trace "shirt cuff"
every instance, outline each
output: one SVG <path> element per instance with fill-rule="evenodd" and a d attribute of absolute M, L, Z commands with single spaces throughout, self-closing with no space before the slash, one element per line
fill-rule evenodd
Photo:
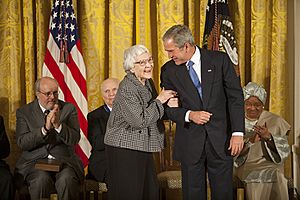
<path fill-rule="evenodd" d="M 57 128 L 54 129 L 58 132 L 56 133 L 60 133 L 62 128 L 62 124 L 59 124 L 61 125 Z"/>
<path fill-rule="evenodd" d="M 47 134 L 47 132 L 44 128 L 43 126 L 41 129 L 43 137 L 44 136 L 48 135 Z"/>
<path fill-rule="evenodd" d="M 242 132 L 234 132 L 233 131 L 232 136 L 244 136 L 244 133 Z"/>
<path fill-rule="evenodd" d="M 185 122 L 190 122 L 189 117 L 189 113 L 190 115 L 191 110 L 188 110 L 185 115 Z"/>

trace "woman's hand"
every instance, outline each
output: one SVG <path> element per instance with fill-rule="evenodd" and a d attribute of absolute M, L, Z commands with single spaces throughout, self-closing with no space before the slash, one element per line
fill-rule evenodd
<path fill-rule="evenodd" d="M 268 130 L 266 123 L 262 126 L 256 125 L 253 127 L 255 133 L 259 135 L 260 137 L 261 138 L 265 140 L 270 140 L 268 139 L 272 138 L 272 136 L 270 132 Z"/>
<path fill-rule="evenodd" d="M 253 143 L 257 142 L 261 140 L 261 138 L 259 134 L 255 133 L 252 137 L 249 138 L 249 140 L 252 144 Z"/>
<path fill-rule="evenodd" d="M 175 97 L 177 93 L 175 91 L 171 90 L 166 90 L 163 88 L 159 95 L 158 95 L 156 99 L 157 99 L 163 104 L 169 100 L 171 98 Z"/>
<path fill-rule="evenodd" d="M 178 97 L 173 97 L 171 98 L 170 98 L 167 104 L 169 107 L 179 107 L 179 101 Z"/>

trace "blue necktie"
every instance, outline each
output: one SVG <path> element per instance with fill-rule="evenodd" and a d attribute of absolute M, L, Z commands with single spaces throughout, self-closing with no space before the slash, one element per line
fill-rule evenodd
<path fill-rule="evenodd" d="M 188 61 L 189 70 L 189 74 L 191 78 L 193 83 L 197 89 L 198 92 L 201 98 L 202 98 L 202 90 L 200 81 L 196 72 L 193 67 L 194 63 L 193 61 Z"/>

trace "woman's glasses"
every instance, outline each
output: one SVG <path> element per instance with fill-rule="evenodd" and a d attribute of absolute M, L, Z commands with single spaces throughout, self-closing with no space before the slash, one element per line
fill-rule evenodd
<path fill-rule="evenodd" d="M 148 58 L 150 59 L 141 60 L 136 62 L 134 62 L 134 64 L 138 64 L 143 67 L 147 65 L 145 64 L 149 63 L 151 66 L 153 63 L 154 62 L 152 57 Z"/>

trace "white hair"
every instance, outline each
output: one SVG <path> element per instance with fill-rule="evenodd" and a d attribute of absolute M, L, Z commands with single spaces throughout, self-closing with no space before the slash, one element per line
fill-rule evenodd
<path fill-rule="evenodd" d="M 135 61 L 136 63 L 136 58 L 142 54 L 147 53 L 149 53 L 149 51 L 144 45 L 138 44 L 129 48 L 124 51 L 124 56 L 123 67 L 126 73 L 127 73 L 133 68 L 134 64 Z"/>

